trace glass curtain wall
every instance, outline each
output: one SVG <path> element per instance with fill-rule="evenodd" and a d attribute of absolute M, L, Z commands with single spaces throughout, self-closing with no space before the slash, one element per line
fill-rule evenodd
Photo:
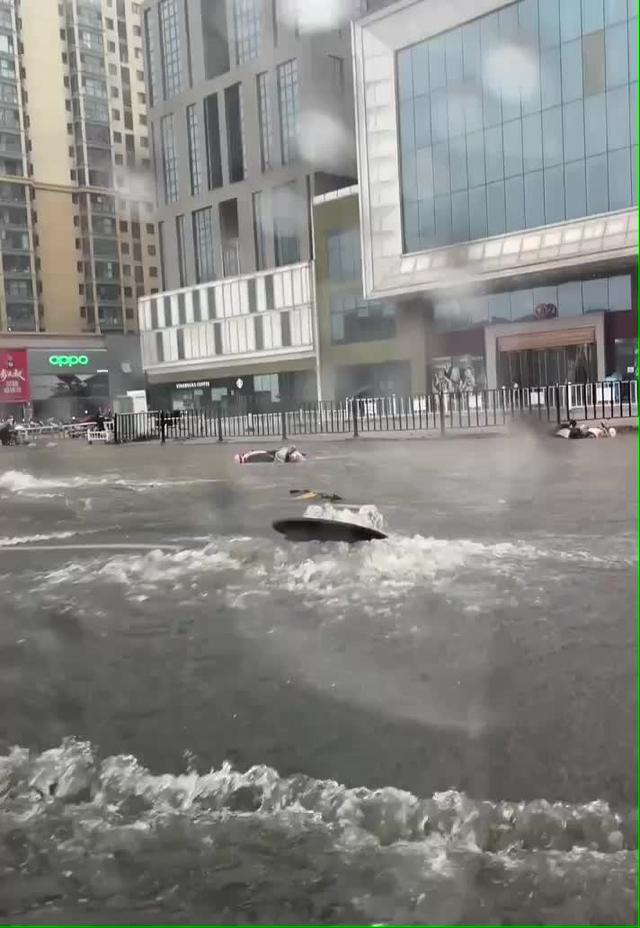
<path fill-rule="evenodd" d="M 409 252 L 486 237 L 637 205 L 637 0 L 523 0 L 398 52 L 397 74 L 404 238 L 404 249 Z"/>

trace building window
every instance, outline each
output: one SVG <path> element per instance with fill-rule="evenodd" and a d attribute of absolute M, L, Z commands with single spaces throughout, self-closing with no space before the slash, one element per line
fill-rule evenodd
<path fill-rule="evenodd" d="M 297 123 L 298 101 L 298 73 L 296 60 L 291 60 L 279 65 L 277 69 L 277 79 L 280 125 L 281 148 L 283 165 L 289 164 L 297 155 Z"/>
<path fill-rule="evenodd" d="M 149 9 L 144 11 L 144 38 L 146 49 L 147 72 L 148 74 L 147 88 L 149 97 L 149 105 L 153 107 L 156 96 L 155 80 L 156 70 L 156 52 L 153 34 L 153 29 L 151 19 L 152 11 Z"/>
<path fill-rule="evenodd" d="M 408 252 L 498 235 L 637 205 L 637 86 L 636 17 L 628 18 L 624 2 L 593 2 L 524 0 L 405 49 L 396 55 L 404 248 Z M 520 49 L 513 67 L 498 67 L 503 48 Z M 462 83 L 469 90 L 459 93 Z"/>
<path fill-rule="evenodd" d="M 270 85 L 268 72 L 262 72 L 256 77 L 257 91 L 261 163 L 262 171 L 269 170 L 272 166 L 273 134 L 270 94 Z"/>
<path fill-rule="evenodd" d="M 185 219 L 185 215 L 180 215 L 176 217 L 176 229 L 177 249 L 179 280 L 179 286 L 183 288 L 186 284 L 186 268 L 185 264 L 186 254 Z"/>
<path fill-rule="evenodd" d="M 298 221 L 299 207 L 295 192 L 295 183 L 293 182 L 276 189 L 273 198 L 274 246 L 276 267 L 296 263 L 300 260 L 300 251 Z"/>
<path fill-rule="evenodd" d="M 192 51 L 191 50 L 191 38 L 190 21 L 189 6 L 190 0 L 184 0 L 184 8 L 185 42 L 186 46 L 187 66 L 188 85 L 190 89 L 193 84 Z"/>
<path fill-rule="evenodd" d="M 197 109 L 197 104 L 191 104 L 186 111 L 188 138 L 191 190 L 192 196 L 197 196 L 203 191 L 203 184 L 199 117 Z"/>
<path fill-rule="evenodd" d="M 213 230 L 213 216 L 211 206 L 193 213 L 193 234 L 197 284 L 215 279 L 214 241 Z"/>
<path fill-rule="evenodd" d="M 163 90 L 164 98 L 168 99 L 181 92 L 183 79 L 181 57 L 177 0 L 160 0 L 159 7 L 160 42 Z"/>
<path fill-rule="evenodd" d="M 259 53 L 260 39 L 260 5 L 259 0 L 233 0 L 233 13 L 235 36 L 236 62 L 239 66 L 257 57 Z"/>
<path fill-rule="evenodd" d="M 177 156 L 176 155 L 174 125 L 174 116 L 170 114 L 161 119 L 162 160 L 164 185 L 165 203 L 175 202 L 178 198 Z"/>
<path fill-rule="evenodd" d="M 327 258 L 329 279 L 333 282 L 342 281 L 356 281 L 361 279 L 360 236 L 358 230 L 347 230 L 345 231 L 329 232 L 327 236 Z"/>
<path fill-rule="evenodd" d="M 204 99 L 204 108 L 208 179 L 208 186 L 210 190 L 222 187 L 222 168 L 220 140 L 219 115 L 218 111 L 217 94 L 213 93 Z"/>
<path fill-rule="evenodd" d="M 253 229 L 254 235 L 255 257 L 256 269 L 261 270 L 267 268 L 267 250 L 266 221 L 263 206 L 263 192 L 256 192 L 252 196 Z"/>
<path fill-rule="evenodd" d="M 344 92 L 344 62 L 342 58 L 337 56 L 329 55 L 329 60 L 331 84 L 332 90 L 337 96 L 341 98 Z"/>
<path fill-rule="evenodd" d="M 394 338 L 396 333 L 396 313 L 394 305 L 379 301 L 367 301 L 355 293 L 333 294 L 330 301 L 331 327 L 331 340 L 333 344 L 361 342 Z"/>
<path fill-rule="evenodd" d="M 553 305 L 561 319 L 593 312 L 612 312 L 629 310 L 632 306 L 631 278 L 628 274 L 611 277 L 594 277 L 569 281 L 556 285 L 546 285 L 484 295 L 453 298 L 438 297 L 434 301 L 434 324 L 437 331 L 458 330 L 481 326 L 489 323 L 532 322 L 536 319 L 535 309 L 540 303 Z"/>
<path fill-rule="evenodd" d="M 229 173 L 230 182 L 235 182 L 243 180 L 245 175 L 245 169 L 243 119 L 243 112 L 241 90 L 241 84 L 237 83 L 224 90 L 227 138 Z"/>

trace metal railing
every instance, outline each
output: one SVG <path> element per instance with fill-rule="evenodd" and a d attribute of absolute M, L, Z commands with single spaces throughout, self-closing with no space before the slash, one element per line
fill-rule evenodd
<path fill-rule="evenodd" d="M 502 426 L 515 419 L 536 419 L 559 425 L 571 418 L 583 420 L 605 420 L 637 416 L 637 381 L 603 381 L 583 384 L 559 384 L 540 387 L 481 390 L 367 398 L 351 398 L 341 402 L 325 401 L 277 411 L 248 411 L 240 415 L 224 415 L 209 409 L 116 414 L 114 425 L 115 442 L 120 443 L 149 440 L 228 439 L 273 438 L 282 441 L 298 436 L 329 435 L 358 435 L 374 433 L 439 431 L 442 435 L 451 431 Z"/>

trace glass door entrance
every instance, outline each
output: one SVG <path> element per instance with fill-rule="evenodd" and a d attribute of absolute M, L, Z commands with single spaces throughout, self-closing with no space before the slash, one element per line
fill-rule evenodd
<path fill-rule="evenodd" d="M 583 383 L 596 380 L 596 346 L 592 343 L 581 345 L 569 345 L 556 348 L 530 349 L 500 352 L 498 358 L 498 371 L 499 385 L 507 387 L 533 387 L 551 385 L 557 383 Z"/>

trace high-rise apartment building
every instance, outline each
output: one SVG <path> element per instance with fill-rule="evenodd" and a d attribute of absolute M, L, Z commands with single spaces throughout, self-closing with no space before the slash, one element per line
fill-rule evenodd
<path fill-rule="evenodd" d="M 142 43 L 141 5 L 125 0 L 0 0 L 0 250 L 2 270 L 0 330 L 11 333 L 122 333 L 137 329 L 136 300 L 158 286 L 159 262 L 152 213 L 153 190 Z"/>

